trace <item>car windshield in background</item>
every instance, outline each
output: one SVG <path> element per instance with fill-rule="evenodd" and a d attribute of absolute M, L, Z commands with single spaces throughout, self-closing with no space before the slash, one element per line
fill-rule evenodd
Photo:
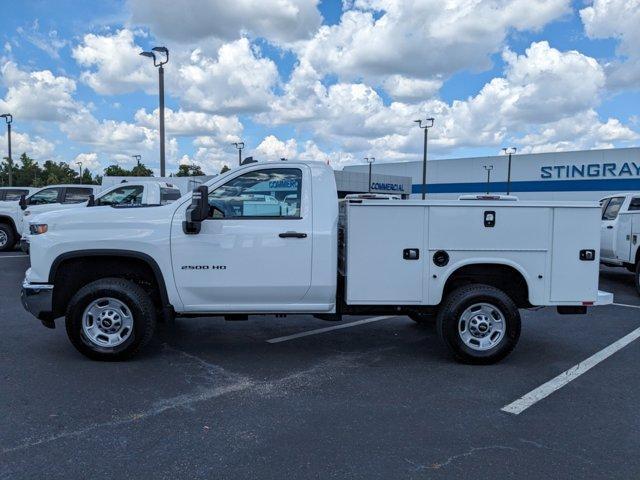
<path fill-rule="evenodd" d="M 5 190 L 4 192 L 4 196 L 0 198 L 5 201 L 18 201 L 22 195 L 28 195 L 29 191 L 25 189 L 17 189 L 15 190 Z"/>
<path fill-rule="evenodd" d="M 127 186 L 120 187 L 104 195 L 97 200 L 96 204 L 105 206 L 122 205 L 138 205 L 142 204 L 142 198 L 144 190 L 144 187 L 140 185 L 133 185 Z"/>
<path fill-rule="evenodd" d="M 175 188 L 171 188 L 161 187 L 160 192 L 160 204 L 164 205 L 168 204 L 180 198 L 181 196 L 180 190 Z"/>

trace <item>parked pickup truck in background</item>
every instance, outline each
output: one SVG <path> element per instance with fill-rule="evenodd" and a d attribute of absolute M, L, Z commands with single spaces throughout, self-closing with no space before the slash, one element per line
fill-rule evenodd
<path fill-rule="evenodd" d="M 640 192 L 634 193 L 622 193 L 601 199 L 602 216 L 601 233 L 601 263 L 610 266 L 624 267 L 635 274 L 635 286 L 640 294 Z"/>
<path fill-rule="evenodd" d="M 433 201 L 352 198 L 338 201 L 333 170 L 320 162 L 287 162 L 282 164 L 254 163 L 230 171 L 195 189 L 191 197 L 157 208 L 130 208 L 124 216 L 117 208 L 99 208 L 45 213 L 31 223 L 31 263 L 22 286 L 22 304 L 48 327 L 55 328 L 55 319 L 64 315 L 69 340 L 83 355 L 100 360 L 128 359 L 151 339 L 157 318 L 220 316 L 230 320 L 246 319 L 249 314 L 310 314 L 326 320 L 340 320 L 343 315 L 408 315 L 419 323 L 435 315 L 440 338 L 458 360 L 470 363 L 493 363 L 507 356 L 518 342 L 521 327 L 519 309 L 554 305 L 560 313 L 585 313 L 588 306 L 612 303 L 612 295 L 598 290 L 600 210 L 597 203 L 525 202 L 487 198 L 473 200 Z"/>
<path fill-rule="evenodd" d="M 30 187 L 0 187 L 0 201 L 18 201 L 22 195 L 28 196 L 38 190 L 40 188 Z"/>
<path fill-rule="evenodd" d="M 64 207 L 105 206 L 127 207 L 144 205 L 149 206 L 165 205 L 179 199 L 182 194 L 178 188 L 169 183 L 150 180 L 144 181 L 128 182 L 105 189 L 95 196 L 91 195 L 86 202 L 69 204 Z M 25 223 L 22 232 L 21 247 L 24 252 L 29 253 L 29 239 L 30 233 Z M 49 204 L 45 206 L 38 206 L 38 210 L 33 213 L 42 213 L 46 211 L 59 210 L 61 206 L 56 204 Z M 28 208 L 23 211 L 26 217 L 33 218 L 32 208 Z"/>
<path fill-rule="evenodd" d="M 12 250 L 21 237 L 25 226 L 25 218 L 32 214 L 53 210 L 75 207 L 88 200 L 89 196 L 98 192 L 101 187 L 90 185 L 52 185 L 37 190 L 29 195 L 21 197 L 16 201 L 7 201 L 0 203 L 0 251 Z"/>

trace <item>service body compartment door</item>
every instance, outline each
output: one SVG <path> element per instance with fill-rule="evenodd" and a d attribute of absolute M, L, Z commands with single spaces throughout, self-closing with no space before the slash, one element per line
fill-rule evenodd
<path fill-rule="evenodd" d="M 565 208 L 559 207 L 554 209 L 553 240 L 552 245 L 551 290 L 550 301 L 555 302 L 573 302 L 594 301 L 597 297 L 599 272 L 599 261 L 598 248 L 600 231 L 599 212 L 596 208 Z M 580 251 L 594 250 L 595 254 L 593 260 L 580 259 Z"/>
<path fill-rule="evenodd" d="M 409 206 L 350 204 L 348 207 L 346 289 L 348 304 L 376 304 L 380 305 L 419 304 L 425 297 L 423 275 L 424 266 L 428 259 L 428 253 L 424 247 L 425 226 L 429 209 L 423 206 Z"/>

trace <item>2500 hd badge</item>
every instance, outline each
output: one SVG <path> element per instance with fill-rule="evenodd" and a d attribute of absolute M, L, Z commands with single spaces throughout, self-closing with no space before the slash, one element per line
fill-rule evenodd
<path fill-rule="evenodd" d="M 183 270 L 226 270 L 226 265 L 184 265 L 180 268 Z"/>

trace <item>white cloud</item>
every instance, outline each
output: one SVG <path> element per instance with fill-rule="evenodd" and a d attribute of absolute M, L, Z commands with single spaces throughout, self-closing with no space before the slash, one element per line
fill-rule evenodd
<path fill-rule="evenodd" d="M 79 103 L 74 100 L 73 95 L 76 89 L 75 81 L 65 76 L 55 76 L 51 71 L 47 70 L 28 72 L 21 70 L 13 61 L 6 61 L 0 68 L 0 81 L 6 86 L 7 90 L 4 99 L 0 99 L 0 110 L 12 112 L 15 116 L 25 120 L 62 121 L 79 107 Z"/>
<path fill-rule="evenodd" d="M 213 115 L 201 112 L 179 110 L 165 109 L 165 122 L 167 134 L 177 136 L 212 136 L 220 141 L 229 142 L 238 141 L 242 130 L 242 125 L 236 116 L 227 116 Z M 158 128 L 159 121 L 158 116 L 159 109 L 156 109 L 152 112 L 148 112 L 144 109 L 139 109 L 134 116 L 139 125 L 152 129 Z"/>
<path fill-rule="evenodd" d="M 102 166 L 98 159 L 98 155 L 95 151 L 90 153 L 81 153 L 77 155 L 71 165 L 74 166 L 81 161 L 83 170 L 87 169 L 93 173 L 101 173 L 102 169 Z"/>
<path fill-rule="evenodd" d="M 586 33 L 589 38 L 616 38 L 619 42 L 616 52 L 620 58 L 606 65 L 611 88 L 637 88 L 640 81 L 640 0 L 596 0 L 589 6 L 579 11 Z"/>
<path fill-rule="evenodd" d="M 19 158 L 22 153 L 25 153 L 34 160 L 43 161 L 50 159 L 54 153 L 55 145 L 47 140 L 39 136 L 31 137 L 29 134 L 12 131 L 12 157 L 14 164 L 19 163 Z M 3 146 L 7 145 L 7 135 L 5 131 L 0 137 L 0 141 Z M 1 155 L 3 158 L 7 155 L 4 146 Z"/>
<path fill-rule="evenodd" d="M 32 22 L 31 26 L 26 28 L 18 27 L 17 31 L 19 35 L 38 48 L 43 51 L 56 60 L 60 58 L 59 51 L 67 45 L 68 41 L 59 37 L 57 30 L 51 30 L 46 34 L 40 31 L 38 18 Z"/>
<path fill-rule="evenodd" d="M 509 30 L 535 30 L 570 11 L 570 0 L 490 0 L 484 1 L 452 0 L 445 2 L 438 0 L 357 0 L 351 10 L 345 12 L 337 25 L 320 27 L 314 38 L 297 46 L 300 57 L 308 60 L 320 73 L 335 73 L 346 79 L 382 79 L 391 73 L 418 79 L 430 79 L 448 76 L 462 69 L 484 69 L 490 65 L 489 55 L 501 49 Z"/>
<path fill-rule="evenodd" d="M 140 56 L 141 48 L 135 44 L 135 35 L 131 30 L 123 29 L 111 35 L 104 35 L 88 34 L 83 37 L 82 43 L 73 49 L 72 54 L 80 66 L 90 69 L 82 72 L 81 79 L 99 94 L 108 95 L 118 94 L 155 87 L 157 80 L 157 75 L 150 59 Z"/>
<path fill-rule="evenodd" d="M 191 108 L 214 113 L 258 112 L 267 108 L 272 96 L 271 91 L 278 81 L 277 67 L 272 60 L 260 57 L 256 49 L 252 48 L 248 39 L 242 38 L 236 41 L 222 45 L 218 51 L 218 59 L 213 59 L 204 55 L 200 49 L 194 49 L 188 61 L 179 66 L 178 79 L 174 87 L 177 95 Z"/>
<path fill-rule="evenodd" d="M 273 135 L 269 135 L 260 143 L 256 149 L 256 155 L 258 160 L 275 161 L 279 160 L 282 158 L 291 159 L 296 157 L 297 153 L 297 143 L 295 139 L 290 139 L 286 141 L 282 141 Z"/>
<path fill-rule="evenodd" d="M 231 2 L 223 0 L 189 0 L 178 2 L 171 0 L 129 0 L 129 6 L 132 12 L 133 21 L 142 24 L 149 25 L 157 36 L 185 43 L 192 43 L 206 38 L 213 37 L 229 40 L 236 38 L 240 32 L 244 32 L 278 42 L 288 42 L 308 37 L 317 30 L 321 22 L 321 16 L 317 8 L 318 0 L 236 0 Z"/>
<path fill-rule="evenodd" d="M 575 51 L 560 52 L 545 42 L 534 43 L 520 56 L 507 49 L 502 54 L 506 65 L 504 76 L 492 79 L 475 96 L 449 104 L 437 99 L 395 101 L 386 105 L 376 90 L 364 83 L 337 83 L 327 88 L 318 83 L 318 73 L 307 63 L 301 62 L 284 89 L 284 95 L 275 101 L 271 113 L 259 117 L 260 121 L 281 123 L 295 121 L 307 126 L 317 138 L 352 154 L 358 159 L 371 154 L 382 160 L 407 160 L 415 157 L 422 144 L 422 132 L 412 121 L 432 115 L 436 118 L 435 126 L 430 132 L 430 149 L 442 154 L 463 147 L 501 147 L 506 142 L 527 146 L 558 144 L 557 149 L 564 142 L 588 148 L 613 142 L 625 142 L 634 138 L 635 133 L 616 119 L 601 122 L 595 112 L 605 81 L 603 70 L 594 59 Z"/>
<path fill-rule="evenodd" d="M 426 80 L 404 77 L 401 75 L 391 75 L 383 81 L 384 88 L 394 100 L 410 103 L 417 101 L 423 101 L 428 99 L 436 94 L 442 85 L 442 81 L 437 79 L 433 80 Z"/>

